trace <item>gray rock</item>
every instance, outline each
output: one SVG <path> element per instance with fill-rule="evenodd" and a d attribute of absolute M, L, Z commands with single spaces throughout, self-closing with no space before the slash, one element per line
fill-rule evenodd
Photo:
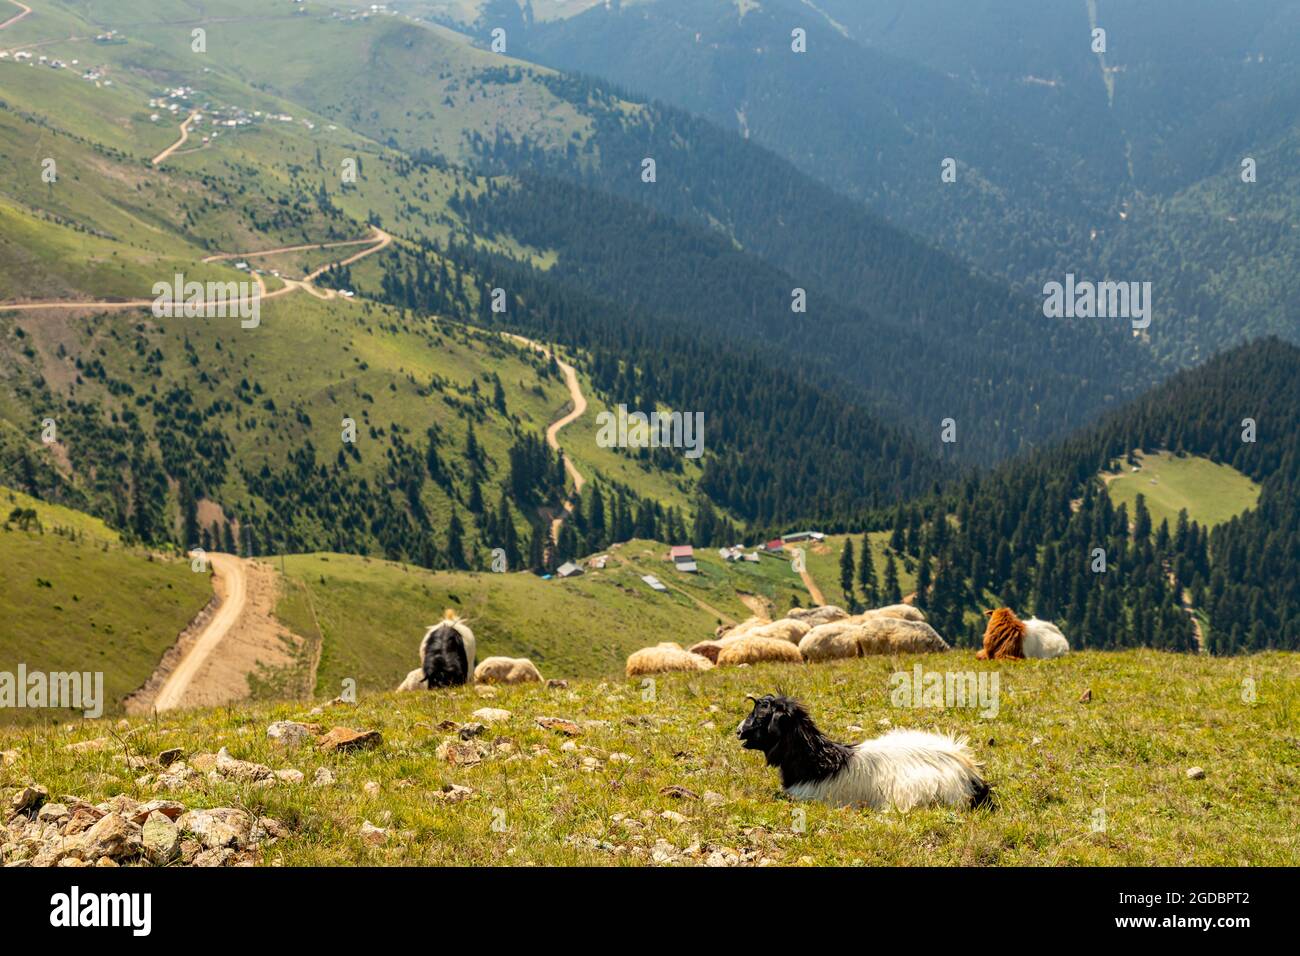
<path fill-rule="evenodd" d="M 95 859 L 104 856 L 117 860 L 135 858 L 142 851 L 141 828 L 133 823 L 120 813 L 112 811 L 100 819 L 88 830 L 69 842 L 70 847 L 83 859 Z"/>
<path fill-rule="evenodd" d="M 273 777 L 273 772 L 269 767 L 251 762 L 233 758 L 223 746 L 217 753 L 215 766 L 216 772 L 225 778 L 248 782 L 255 782 L 269 780 Z"/>
<path fill-rule="evenodd" d="M 178 822 L 180 830 L 193 836 L 207 849 L 224 848 L 242 848 L 248 844 L 254 819 L 243 810 L 231 808 L 216 808 L 214 809 L 190 811 L 181 816 Z"/>
<path fill-rule="evenodd" d="M 1186 773 L 1187 779 L 1196 780 L 1204 779 L 1206 775 L 1206 771 L 1202 768 L 1198 766 L 1194 766 L 1187 769 Z"/>
<path fill-rule="evenodd" d="M 170 818 L 160 811 L 155 810 L 149 814 L 142 827 L 141 838 L 144 856 L 157 865 L 166 865 L 179 855 L 180 829 Z"/>
<path fill-rule="evenodd" d="M 312 787 L 326 787 L 334 785 L 336 781 L 334 774 L 327 767 L 319 767 L 314 774 L 312 782 Z"/>
<path fill-rule="evenodd" d="M 15 813 L 32 813 L 39 809 L 49 797 L 48 791 L 45 787 L 33 783 L 24 787 L 15 794 L 10 803 L 10 810 Z"/>
<path fill-rule="evenodd" d="M 266 732 L 268 740 L 278 745 L 291 748 L 313 744 L 319 731 L 318 727 L 294 721 L 278 721 L 269 725 Z"/>

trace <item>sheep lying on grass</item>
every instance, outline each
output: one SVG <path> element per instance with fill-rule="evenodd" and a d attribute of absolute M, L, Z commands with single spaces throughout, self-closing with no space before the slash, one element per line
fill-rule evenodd
<path fill-rule="evenodd" d="M 718 667 L 776 661 L 802 663 L 803 658 L 797 646 L 789 641 L 776 638 L 746 635 L 735 639 L 723 641 L 717 655 L 716 662 Z"/>
<path fill-rule="evenodd" d="M 924 612 L 912 605 L 900 603 L 866 611 L 857 618 L 864 619 L 870 616 L 878 616 L 891 617 L 920 622 L 925 622 L 926 618 Z"/>
<path fill-rule="evenodd" d="M 721 641 L 715 640 L 699 642 L 687 649 L 689 653 L 699 655 L 705 657 L 716 665 L 718 653 L 725 644 Z"/>
<path fill-rule="evenodd" d="M 1063 634 L 1054 624 L 1034 618 L 1022 622 L 1009 607 L 984 612 L 991 618 L 986 627 L 982 649 L 975 655 L 979 659 L 1022 659 L 1026 658 L 1051 659 L 1065 655 L 1069 650 L 1069 645 Z"/>
<path fill-rule="evenodd" d="M 819 801 L 830 805 L 905 810 L 918 806 L 939 804 L 957 807 L 992 806 L 991 789 L 982 777 L 965 738 L 900 729 L 854 746 L 832 741 L 821 733 L 803 706 L 790 698 L 769 695 L 753 699 L 755 707 L 736 732 L 746 748 L 762 751 L 769 766 L 779 767 L 784 791 L 794 799 Z"/>
<path fill-rule="evenodd" d="M 895 653 L 925 653 L 946 651 L 950 647 L 931 626 L 923 622 L 888 616 L 874 616 L 861 621 L 846 619 L 814 628 L 799 642 L 799 649 L 807 661 L 815 661 Z"/>
<path fill-rule="evenodd" d="M 785 617 L 806 623 L 811 627 L 810 628 L 840 620 L 849 617 L 848 613 L 840 607 L 832 605 L 824 605 L 819 607 L 809 608 L 792 608 Z"/>
<path fill-rule="evenodd" d="M 626 676 L 630 677 L 678 671 L 699 671 L 711 669 L 714 665 L 708 658 L 685 650 L 679 644 L 672 642 L 665 642 L 652 647 L 640 649 L 628 657 L 626 665 Z"/>
<path fill-rule="evenodd" d="M 474 682 L 489 684 L 519 684 L 529 682 L 541 682 L 543 677 L 530 659 L 495 656 L 483 660 L 474 671 Z"/>

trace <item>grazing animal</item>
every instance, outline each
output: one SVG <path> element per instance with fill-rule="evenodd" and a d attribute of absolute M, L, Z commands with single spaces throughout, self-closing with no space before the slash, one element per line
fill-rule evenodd
<path fill-rule="evenodd" d="M 1020 620 L 1010 608 L 1000 608 L 985 612 L 989 617 L 982 648 L 976 655 L 977 659 L 1022 659 L 1026 658 L 1049 659 L 1065 655 L 1069 650 L 1069 645 L 1061 631 L 1052 623 L 1031 618 L 1027 621 Z"/>
<path fill-rule="evenodd" d="M 831 741 L 817 727 L 801 703 L 784 696 L 768 695 L 754 700 L 753 710 L 736 731 L 745 748 L 762 751 L 768 764 L 779 768 L 784 791 L 794 799 L 819 801 L 830 805 L 905 810 L 918 806 L 939 804 L 964 807 L 993 806 L 991 788 L 984 780 L 965 739 L 924 732 L 898 729 L 855 746 Z"/>
<path fill-rule="evenodd" d="M 735 640 L 754 637 L 784 640 L 797 645 L 800 639 L 811 630 L 812 625 L 804 621 L 787 618 L 765 623 L 748 628 L 742 632 L 731 632 L 725 635 L 720 639 L 725 643 Z"/>
<path fill-rule="evenodd" d="M 700 642 L 687 649 L 689 653 L 699 655 L 708 658 L 712 663 L 716 664 L 718 655 L 723 645 L 723 641 L 713 640 Z"/>
<path fill-rule="evenodd" d="M 792 608 L 785 617 L 804 622 L 812 627 L 844 619 L 849 616 L 847 612 L 838 606 L 830 605 L 825 605 L 812 608 Z"/>
<path fill-rule="evenodd" d="M 708 658 L 685 650 L 679 644 L 672 642 L 664 642 L 652 647 L 640 649 L 629 656 L 626 665 L 626 674 L 629 678 L 637 676 L 677 671 L 698 671 L 711 669 L 714 665 Z"/>
<path fill-rule="evenodd" d="M 799 648 L 806 661 L 816 661 L 884 654 L 945 652 L 950 647 L 933 628 L 925 622 L 884 615 L 878 615 L 860 620 L 847 619 L 815 627 L 799 642 Z"/>
<path fill-rule="evenodd" d="M 717 654 L 716 663 L 718 667 L 769 662 L 803 663 L 803 659 L 796 644 L 780 638 L 745 635 L 738 638 L 724 640 Z"/>
<path fill-rule="evenodd" d="M 496 684 L 517 684 L 529 682 L 542 682 L 542 677 L 536 666 L 529 659 L 494 656 L 483 660 L 474 671 L 475 683 Z"/>
<path fill-rule="evenodd" d="M 421 643 L 420 652 L 424 682 L 427 688 L 461 685 L 470 681 L 474 672 L 476 647 L 474 635 L 465 622 L 453 610 L 447 609 L 442 622 L 429 627 Z"/>

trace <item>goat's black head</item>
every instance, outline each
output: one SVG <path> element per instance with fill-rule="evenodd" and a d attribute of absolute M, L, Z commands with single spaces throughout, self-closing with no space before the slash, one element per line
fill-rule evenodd
<path fill-rule="evenodd" d="M 824 779 L 841 770 L 849 759 L 851 747 L 830 740 L 821 733 L 803 705 L 790 697 L 779 694 L 754 698 L 753 712 L 738 726 L 737 735 L 745 748 L 762 751 L 768 765 L 780 767 L 783 783 L 787 787 L 803 781 Z"/>
<path fill-rule="evenodd" d="M 768 695 L 753 699 L 753 708 L 750 714 L 739 727 L 737 733 L 745 748 L 759 750 L 767 756 L 769 764 L 777 762 L 775 758 L 790 734 L 799 730 L 809 721 L 808 714 L 801 704 L 787 696 Z"/>

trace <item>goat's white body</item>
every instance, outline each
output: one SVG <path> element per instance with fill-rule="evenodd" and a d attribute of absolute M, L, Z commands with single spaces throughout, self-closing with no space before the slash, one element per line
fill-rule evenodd
<path fill-rule="evenodd" d="M 1060 630 L 1053 623 L 1033 618 L 1024 621 L 1025 631 L 1023 641 L 1022 652 L 1025 658 L 1050 659 L 1063 656 L 1069 652 L 1068 642 Z"/>
<path fill-rule="evenodd" d="M 919 731 L 899 729 L 855 746 L 846 766 L 833 776 L 819 781 L 799 783 L 787 789 L 788 794 L 795 799 L 814 800 L 837 806 L 863 806 L 878 810 L 893 807 L 904 811 L 919 805 L 939 804 L 966 806 L 981 784 L 981 778 L 966 739 Z"/>
<path fill-rule="evenodd" d="M 428 627 L 420 646 L 420 660 L 424 660 L 427 646 L 433 632 L 444 623 L 451 623 L 453 628 L 461 637 L 467 661 L 467 683 L 473 683 L 476 657 L 476 644 L 473 632 L 463 621 L 458 618 L 449 622 L 442 622 Z"/>

